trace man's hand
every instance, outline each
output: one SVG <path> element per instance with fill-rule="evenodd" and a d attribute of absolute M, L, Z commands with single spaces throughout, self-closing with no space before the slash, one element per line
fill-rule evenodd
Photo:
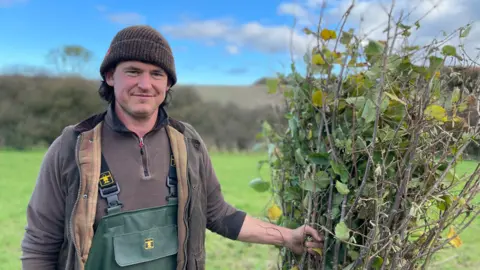
<path fill-rule="evenodd" d="M 288 248 L 297 254 L 302 254 L 305 250 L 312 254 L 318 254 L 313 249 L 323 247 L 323 238 L 315 229 L 308 225 L 304 225 L 293 230 L 273 224 L 265 222 L 247 215 L 243 224 L 237 240 L 244 242 L 275 245 L 278 246 L 283 246 Z M 306 237 L 311 237 L 313 241 L 306 241 Z"/>
<path fill-rule="evenodd" d="M 301 254 L 305 251 L 307 251 L 313 255 L 318 254 L 312 249 L 317 248 L 323 248 L 323 238 L 312 226 L 304 225 L 296 229 L 291 231 L 290 237 L 286 238 L 285 246 L 297 254 Z M 311 237 L 311 241 L 306 241 L 305 238 L 309 236 Z"/>

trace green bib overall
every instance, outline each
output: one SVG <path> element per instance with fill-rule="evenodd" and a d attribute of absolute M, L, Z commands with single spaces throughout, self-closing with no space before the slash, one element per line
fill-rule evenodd
<path fill-rule="evenodd" d="M 118 195 L 120 189 L 109 170 L 105 159 L 102 154 L 102 165 L 99 186 L 99 192 L 101 197 L 107 200 L 108 206 L 106 215 L 100 221 L 97 227 L 87 261 L 84 270 L 141 270 L 159 269 L 172 270 L 176 269 L 178 241 L 177 234 L 177 182 L 175 164 L 172 153 L 167 182 L 170 192 L 167 205 L 163 206 L 132 211 L 120 211 L 122 204 L 119 200 Z"/>

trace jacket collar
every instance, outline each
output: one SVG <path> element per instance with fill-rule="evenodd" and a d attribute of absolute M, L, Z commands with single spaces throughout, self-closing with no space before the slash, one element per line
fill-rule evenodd
<path fill-rule="evenodd" d="M 114 103 L 110 104 L 105 114 L 105 123 L 111 127 L 115 132 L 131 132 L 118 117 L 118 116 L 115 112 L 115 108 Z M 167 124 L 168 120 L 168 116 L 166 111 L 163 106 L 160 106 L 159 110 L 158 111 L 157 120 L 153 129 L 154 130 L 158 130 L 162 128 Z"/>

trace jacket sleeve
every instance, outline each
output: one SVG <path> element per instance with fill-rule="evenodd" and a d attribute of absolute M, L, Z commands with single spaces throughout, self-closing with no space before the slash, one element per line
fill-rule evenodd
<path fill-rule="evenodd" d="M 61 135 L 51 145 L 47 151 L 41 164 L 40 169 L 33 192 L 26 209 L 26 219 L 27 223 L 21 244 L 22 256 L 21 254 L 22 269 L 27 270 L 51 270 L 56 269 L 56 264 L 58 260 L 58 255 L 64 239 L 64 221 L 65 189 L 62 185 Z"/>
<path fill-rule="evenodd" d="M 211 231 L 233 240 L 237 239 L 243 224 L 246 214 L 245 212 L 237 209 L 227 202 L 226 202 L 222 193 L 221 186 L 216 175 L 210 158 L 205 148 L 204 164 L 206 172 L 205 175 L 207 183 L 207 228 Z"/>

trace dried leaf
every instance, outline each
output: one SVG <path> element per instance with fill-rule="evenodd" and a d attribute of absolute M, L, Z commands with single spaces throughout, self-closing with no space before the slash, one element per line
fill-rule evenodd
<path fill-rule="evenodd" d="M 278 219 L 281 215 L 282 214 L 282 210 L 277 206 L 279 205 L 273 204 L 268 210 L 268 211 L 267 215 L 269 219 L 274 221 L 278 220 Z"/>
<path fill-rule="evenodd" d="M 449 239 L 453 237 L 455 237 L 454 238 L 450 240 L 450 244 L 456 248 L 460 247 L 463 243 L 458 234 L 457 236 L 456 233 L 453 227 L 454 226 L 450 226 L 449 232 L 447 236 Z"/>
<path fill-rule="evenodd" d="M 316 90 L 312 95 L 312 101 L 314 105 L 314 106 L 318 107 L 322 107 L 323 105 L 323 100 L 325 96 L 325 93 L 321 90 Z"/>
<path fill-rule="evenodd" d="M 322 249 L 318 248 L 312 248 L 312 250 L 313 250 L 318 254 L 321 256 L 322 254 Z"/>
<path fill-rule="evenodd" d="M 320 34 L 321 38 L 326 41 L 331 39 L 335 39 L 336 37 L 336 32 L 333 30 L 323 29 Z"/>

